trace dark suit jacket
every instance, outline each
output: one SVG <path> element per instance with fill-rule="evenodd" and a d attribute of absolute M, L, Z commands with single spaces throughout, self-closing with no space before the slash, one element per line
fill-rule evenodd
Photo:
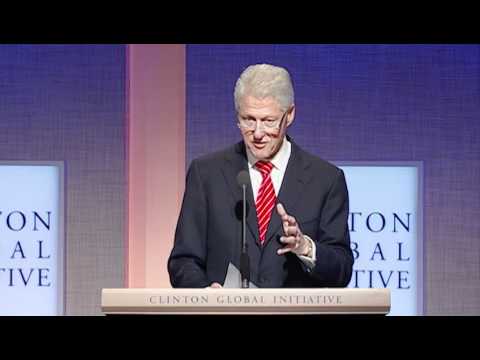
<path fill-rule="evenodd" d="M 248 214 L 246 234 L 251 272 L 250 280 L 259 287 L 345 287 L 351 279 L 353 260 L 347 223 L 348 209 L 348 192 L 342 170 L 304 151 L 292 142 L 292 150 L 278 197 L 288 213 L 296 218 L 301 230 L 316 242 L 316 266 L 310 271 L 295 254 L 277 255 L 276 251 L 282 246 L 278 239 L 283 233 L 280 218 L 274 208 L 264 246 L 260 246 L 256 213 L 251 185 L 247 191 Z M 176 230 L 174 246 L 168 261 L 170 280 L 173 287 L 207 287 L 213 282 L 224 283 L 229 261 L 239 269 L 241 246 L 241 211 L 242 191 L 237 182 L 237 174 L 242 170 L 248 170 L 248 164 L 243 141 L 221 151 L 193 160 L 187 174 L 185 194 Z"/>

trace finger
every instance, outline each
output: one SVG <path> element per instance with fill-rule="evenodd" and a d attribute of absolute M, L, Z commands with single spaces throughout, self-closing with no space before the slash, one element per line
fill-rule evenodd
<path fill-rule="evenodd" d="M 299 230 L 298 226 L 284 226 L 284 231 L 286 236 L 297 236 L 299 234 Z"/>
<path fill-rule="evenodd" d="M 295 217 L 288 215 L 287 216 L 287 220 L 290 226 L 296 226 L 297 224 Z"/>
<path fill-rule="evenodd" d="M 289 226 L 295 226 L 297 225 L 295 217 L 288 215 L 285 210 L 282 204 L 278 203 L 276 208 L 279 215 L 280 216 L 283 223 L 283 228 L 284 232 L 287 236 L 291 234 L 291 229 L 290 231 Z"/>
<path fill-rule="evenodd" d="M 278 255 L 282 255 L 284 254 L 292 251 L 292 248 L 288 247 L 286 247 L 284 248 L 278 249 L 277 252 Z"/>
<path fill-rule="evenodd" d="M 282 219 L 283 219 L 284 215 L 287 215 L 286 211 L 281 203 L 278 203 L 276 207 L 277 211 L 277 212 Z"/>
<path fill-rule="evenodd" d="M 280 241 L 287 246 L 294 247 L 297 241 L 296 242 L 296 237 L 292 236 L 282 236 L 281 238 L 280 236 Z"/>
<path fill-rule="evenodd" d="M 281 218 L 282 221 L 288 221 L 288 215 L 285 209 L 281 203 L 278 203 L 276 208 L 277 210 L 277 212 Z"/>
<path fill-rule="evenodd" d="M 222 285 L 216 282 L 213 282 L 210 286 L 210 288 L 222 288 Z"/>

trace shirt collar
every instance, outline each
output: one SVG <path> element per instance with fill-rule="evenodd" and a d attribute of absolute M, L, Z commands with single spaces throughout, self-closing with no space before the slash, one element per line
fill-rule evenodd
<path fill-rule="evenodd" d="M 285 137 L 281 146 L 279 150 L 275 155 L 270 161 L 277 170 L 285 171 L 288 163 L 289 158 L 291 151 L 291 143 Z M 249 168 L 253 168 L 258 160 L 254 156 L 246 145 L 246 150 L 248 161 Z"/>

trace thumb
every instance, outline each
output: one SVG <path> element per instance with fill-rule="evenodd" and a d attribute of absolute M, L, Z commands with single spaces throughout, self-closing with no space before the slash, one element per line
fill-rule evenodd
<path fill-rule="evenodd" d="M 213 282 L 210 286 L 210 288 L 222 288 L 222 285 L 217 282 Z"/>

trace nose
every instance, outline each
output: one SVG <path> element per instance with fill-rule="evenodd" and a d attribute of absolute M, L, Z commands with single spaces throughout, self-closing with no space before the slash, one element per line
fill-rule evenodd
<path fill-rule="evenodd" d="M 255 129 L 253 134 L 255 139 L 262 139 L 265 133 L 262 125 L 260 124 L 262 123 L 257 122 Z"/>

